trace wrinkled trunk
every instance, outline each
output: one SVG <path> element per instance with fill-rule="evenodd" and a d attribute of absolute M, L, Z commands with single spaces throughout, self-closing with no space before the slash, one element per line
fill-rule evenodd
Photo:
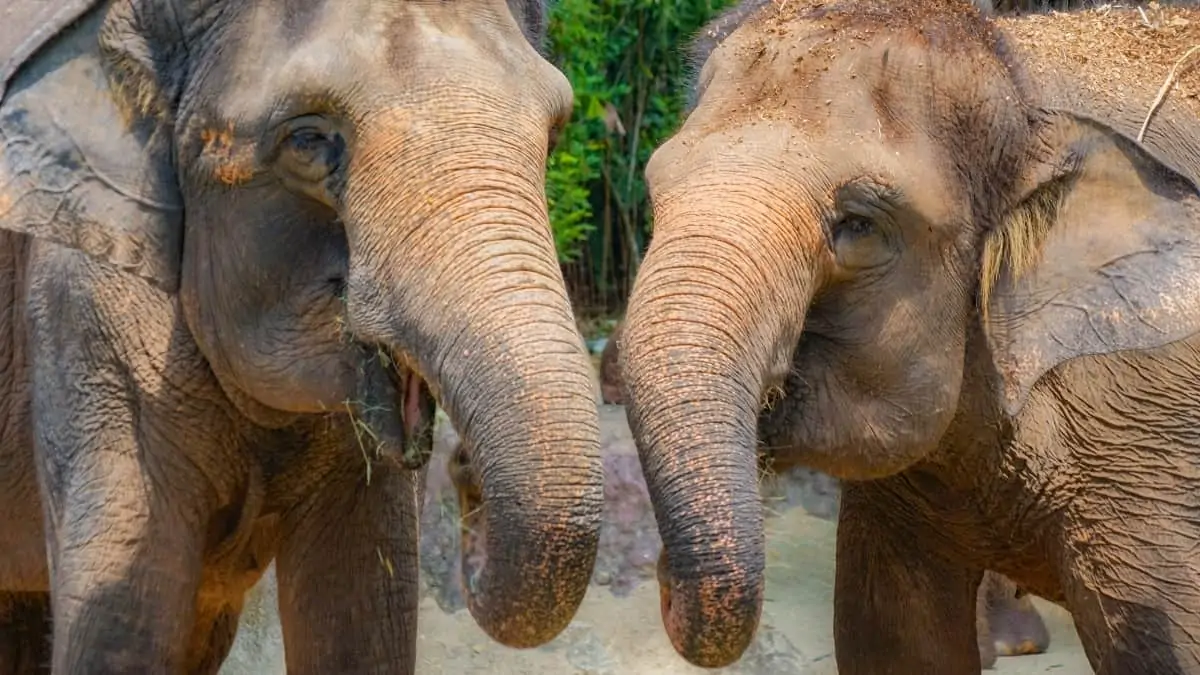
<path fill-rule="evenodd" d="M 460 104 L 455 119 L 413 119 L 399 109 L 363 126 L 359 153 L 347 184 L 346 214 L 352 265 L 347 290 L 348 320 L 354 338 L 396 352 L 433 390 L 473 452 L 483 494 L 487 562 L 472 585 L 468 606 L 481 627 L 497 641 L 513 647 L 533 647 L 554 638 L 569 622 L 586 592 L 594 561 L 603 501 L 598 424 L 590 362 L 574 323 L 548 225 L 541 174 L 545 148 L 530 140 L 536 131 L 524 130 L 517 111 L 463 112 Z"/>
<path fill-rule="evenodd" d="M 782 218 L 765 207 L 765 195 L 732 195 L 724 188 L 716 198 L 656 199 L 656 232 L 630 301 L 621 346 L 629 415 L 664 545 L 659 571 L 664 624 L 677 651 L 696 666 L 717 667 L 737 661 L 754 636 L 763 603 L 765 558 L 762 508 L 758 491 L 756 425 L 766 375 L 791 353 L 808 299 L 812 276 L 796 261 L 812 248 L 790 236 L 769 237 L 769 224 Z"/>

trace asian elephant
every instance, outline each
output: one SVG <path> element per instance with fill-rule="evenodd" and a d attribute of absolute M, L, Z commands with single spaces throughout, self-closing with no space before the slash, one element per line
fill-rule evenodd
<path fill-rule="evenodd" d="M 620 345 L 626 405 L 665 546 L 659 569 L 664 623 L 676 650 L 693 663 L 712 667 L 736 661 L 754 634 L 763 602 L 764 534 L 757 489 L 759 454 L 780 465 L 803 464 L 841 478 L 834 622 L 837 665 L 841 675 L 960 675 L 981 669 L 973 619 L 977 587 L 986 568 L 1070 610 L 1091 665 L 1103 675 L 1200 673 L 1200 403 L 1200 101 L 1194 45 L 1200 44 L 1200 11 L 1163 7 L 1148 27 L 1135 8 L 989 19 L 964 0 L 846 0 L 835 2 L 750 0 L 704 32 L 693 108 L 678 133 L 658 148 L 646 168 L 655 231 L 631 295 Z"/>
<path fill-rule="evenodd" d="M 0 604 L 21 608 L 0 616 L 0 642 L 52 618 L 52 670 L 56 673 L 214 673 L 228 652 L 245 592 L 274 560 L 288 670 L 293 673 L 413 673 L 415 666 L 418 510 L 436 400 L 473 446 L 487 524 L 487 564 L 471 579 L 470 611 L 489 636 L 514 648 L 543 644 L 564 629 L 584 596 L 594 560 L 603 501 L 594 375 L 572 315 L 548 224 L 543 178 L 546 153 L 573 105 L 570 84 L 539 52 L 545 9 L 534 0 L 460 0 L 452 3 L 349 0 L 112 0 L 103 2 L 15 0 L 0 31 L 0 280 L 4 376 L 0 393 Z M 0 673 L 23 669 L 30 644 L 0 645 Z"/>
<path fill-rule="evenodd" d="M 997 657 L 1041 653 L 1049 647 L 1050 637 L 1044 621 L 1026 593 L 1006 578 L 989 570 L 978 587 L 976 610 L 976 631 L 982 667 L 989 668 L 994 665 Z M 619 365 L 620 355 L 619 340 L 623 324 L 619 322 L 614 328 L 602 352 L 599 374 L 605 403 L 621 404 L 622 377 Z M 460 500 L 466 513 L 471 508 L 470 481 L 459 478 L 455 483 L 459 486 Z M 469 453 L 460 447 L 455 454 L 457 463 L 451 466 L 469 467 Z M 466 477 L 470 471 L 457 470 Z"/>

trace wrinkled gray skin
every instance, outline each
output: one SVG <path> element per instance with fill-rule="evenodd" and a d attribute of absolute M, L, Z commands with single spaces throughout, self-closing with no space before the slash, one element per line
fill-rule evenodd
<path fill-rule="evenodd" d="M 436 397 L 474 448 L 487 526 L 487 563 L 472 580 L 469 608 L 485 631 L 506 645 L 526 647 L 549 641 L 568 624 L 585 592 L 594 561 L 602 503 L 594 374 L 571 314 L 547 221 L 543 177 L 549 140 L 572 108 L 569 84 L 536 50 L 545 10 L 532 1 L 380 2 L 372 0 L 114 0 L 89 9 L 67 29 L 73 5 L 24 1 L 25 35 L 58 36 L 37 50 L 5 33 L 0 73 L 15 71 L 0 106 L 0 352 L 4 366 L 0 412 L 0 673 L 26 672 L 47 661 L 48 609 L 52 608 L 54 673 L 213 673 L 232 642 L 245 593 L 274 559 L 290 673 L 413 673 L 415 665 L 418 510 Z"/>
<path fill-rule="evenodd" d="M 976 632 L 982 668 L 993 668 L 998 656 L 1013 656 L 1045 652 L 1049 644 L 1049 635 L 1043 620 L 1027 594 L 1019 589 L 1007 578 L 990 571 L 985 574 L 978 591 L 976 614 Z M 602 396 L 605 403 L 621 403 L 620 338 L 622 325 L 618 323 L 613 329 L 601 354 L 599 373 Z M 460 447 L 455 456 L 460 460 L 469 455 Z M 469 501 L 461 507 L 468 513 L 470 506 Z M 460 496 L 462 500 L 463 481 L 459 480 Z M 456 475 L 466 474 L 460 470 Z"/>
<path fill-rule="evenodd" d="M 1144 50 L 1145 28 L 1135 9 L 1114 9 L 1093 22 L 1066 23 L 1089 59 L 1042 38 L 1037 27 L 1075 21 L 1070 15 L 990 22 L 961 0 L 807 2 L 754 0 L 757 7 L 735 13 L 699 74 L 696 104 L 678 134 L 656 150 L 647 171 L 656 229 L 630 300 L 620 346 L 626 405 L 665 547 L 660 566 L 664 624 L 678 652 L 694 663 L 713 667 L 736 661 L 754 635 L 763 602 L 764 543 L 757 467 L 760 449 L 781 469 L 799 463 L 842 478 L 835 609 L 836 657 L 841 675 L 958 675 L 980 671 L 974 621 L 976 591 L 986 568 L 1070 609 L 1091 665 L 1102 675 L 1179 675 L 1200 672 L 1200 490 L 1200 105 L 1169 96 L 1139 144 L 1139 128 L 1172 62 L 1200 40 L 1200 12 L 1189 10 L 1186 24 L 1155 35 L 1159 51 Z"/>

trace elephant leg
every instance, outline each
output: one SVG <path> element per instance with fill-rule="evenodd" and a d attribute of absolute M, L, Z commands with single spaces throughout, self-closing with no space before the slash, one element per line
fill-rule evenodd
<path fill-rule="evenodd" d="M 200 576 L 202 541 L 195 520 L 184 516 L 187 509 L 153 490 L 129 457 L 115 452 L 102 470 L 72 479 L 71 484 L 82 487 L 59 497 L 55 517 L 55 536 L 51 544 L 53 617 L 53 672 L 76 675 L 95 673 L 178 673 L 184 671 L 186 647 L 194 620 L 194 604 Z"/>
<path fill-rule="evenodd" d="M 229 654 L 236 637 L 241 609 L 241 600 L 231 602 L 215 604 L 201 602 L 197 612 L 188 651 L 186 673 L 190 675 L 216 675 Z"/>
<path fill-rule="evenodd" d="M 276 564 L 279 610 L 289 675 L 346 674 L 413 675 L 416 665 L 418 556 L 417 548 L 420 484 L 422 475 L 389 463 L 375 463 L 369 477 L 357 451 L 345 451 L 338 467 L 314 483 L 314 489 L 284 519 L 282 546 Z"/>
<path fill-rule="evenodd" d="M 0 675 L 27 675 L 49 672 L 50 658 L 50 638 L 51 628 L 49 593 L 0 593 Z"/>
<path fill-rule="evenodd" d="M 1025 593 L 1006 577 L 988 570 L 980 587 L 979 597 L 986 614 L 979 619 L 987 624 L 990 635 L 988 639 L 995 655 L 1004 656 L 1013 656 L 1043 653 L 1048 648 L 1050 640 L 1049 633 L 1029 594 Z"/>
<path fill-rule="evenodd" d="M 53 624 L 52 670 L 53 674 L 185 673 L 208 540 L 222 538 L 221 507 L 234 498 L 246 468 L 239 464 L 244 436 L 235 426 L 233 413 L 180 315 L 178 302 L 138 278 L 95 262 L 76 252 L 45 242 L 31 243 L 29 268 L 39 270 L 30 282 L 26 302 L 32 370 L 34 450 L 46 529 Z"/>
<path fill-rule="evenodd" d="M 77 675 L 108 673 L 178 673 L 184 670 L 201 574 L 207 524 L 213 510 L 206 494 L 209 483 L 198 462 L 185 456 L 185 450 L 135 421 L 133 416 L 153 417 L 145 408 L 136 412 L 106 396 L 85 396 L 92 401 L 57 406 L 66 413 L 46 421 L 39 433 L 38 453 L 46 496 L 53 623 L 53 673 Z M 55 392 L 107 391 L 105 387 L 55 388 Z M 103 424 L 91 424 L 98 410 L 104 411 Z"/>
<path fill-rule="evenodd" d="M 986 572 L 976 594 L 976 637 L 980 660 L 981 668 L 985 670 L 993 669 L 997 658 L 997 651 L 991 629 L 989 613 L 989 580 L 990 572 Z"/>
<path fill-rule="evenodd" d="M 838 527 L 834 614 L 835 655 L 840 675 L 961 675 L 981 672 L 980 655 L 976 639 L 977 591 L 983 571 L 966 569 L 939 556 L 937 550 L 894 519 L 896 513 L 914 513 L 909 508 L 896 509 L 892 502 L 871 503 L 878 491 L 869 484 L 847 482 L 844 487 Z"/>
<path fill-rule="evenodd" d="M 1083 526 L 1073 534 L 1075 546 L 1068 547 L 1063 578 L 1065 598 L 1089 662 L 1097 675 L 1182 675 L 1200 672 L 1200 572 L 1194 564 L 1194 545 L 1200 534 L 1183 522 L 1147 521 L 1127 514 L 1154 514 L 1150 506 L 1133 501 L 1122 506 L 1124 516 L 1102 526 Z"/>

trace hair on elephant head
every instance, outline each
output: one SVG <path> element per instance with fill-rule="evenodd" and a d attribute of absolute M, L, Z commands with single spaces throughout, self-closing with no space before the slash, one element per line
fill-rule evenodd
<path fill-rule="evenodd" d="M 793 460 L 845 479 L 864 480 L 897 474 L 933 451 L 958 409 L 969 337 L 980 335 L 991 355 L 994 404 L 1015 415 L 1042 374 L 1073 357 L 1164 345 L 1200 330 L 1200 199 L 1195 182 L 1166 160 L 1096 117 L 1041 105 L 998 29 L 965 0 L 767 3 L 751 0 L 703 37 L 694 108 L 677 134 L 657 149 L 646 169 L 656 229 L 630 300 L 621 347 L 627 410 L 637 440 L 666 551 L 664 619 L 677 650 L 694 663 L 717 667 L 738 658 L 752 637 L 762 606 L 764 545 L 755 466 L 759 436 Z M 764 408 L 768 393 L 783 388 L 788 404 Z"/>
<path fill-rule="evenodd" d="M 547 219 L 542 173 L 552 136 L 571 114 L 572 92 L 566 78 L 538 53 L 547 20 L 541 0 L 467 0 L 451 3 L 304 0 L 113 0 L 108 2 L 18 3 L 13 11 L 30 24 L 17 45 L 0 42 L 0 74 L 11 75 L 0 114 L 0 226 L 84 252 L 176 295 L 191 333 L 225 392 L 243 414 L 263 425 L 278 426 L 298 414 L 353 414 L 380 455 L 417 468 L 429 456 L 435 399 L 472 445 L 488 522 L 489 563 L 479 574 L 469 606 L 481 625 L 499 641 L 516 646 L 540 645 L 564 628 L 584 595 L 595 553 L 602 496 L 593 374 L 566 295 Z"/>

